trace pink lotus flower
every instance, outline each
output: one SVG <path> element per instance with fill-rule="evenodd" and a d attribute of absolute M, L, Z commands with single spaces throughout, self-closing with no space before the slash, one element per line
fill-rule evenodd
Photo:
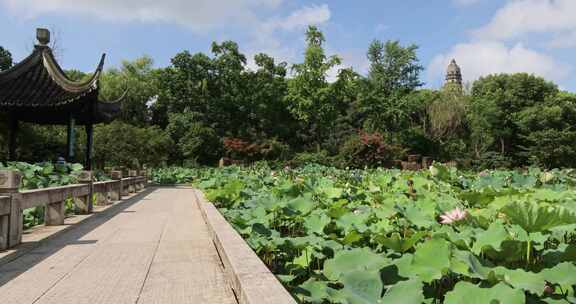
<path fill-rule="evenodd" d="M 440 216 L 442 225 L 443 224 L 452 224 L 452 223 L 460 221 L 466 218 L 468 214 L 466 210 L 463 210 L 458 207 L 453 210 L 447 212 Z"/>

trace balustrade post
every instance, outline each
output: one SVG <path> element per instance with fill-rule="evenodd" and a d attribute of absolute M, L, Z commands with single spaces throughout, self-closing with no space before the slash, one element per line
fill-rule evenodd
<path fill-rule="evenodd" d="M 136 179 L 138 175 L 136 170 L 129 170 L 128 173 L 129 177 L 133 179 L 131 181 L 130 183 L 128 192 L 130 193 L 134 193 L 138 191 Z"/>
<path fill-rule="evenodd" d="M 22 179 L 20 172 L 11 170 L 0 170 L 0 193 L 10 198 L 9 209 L 9 215 L 0 216 L 0 251 L 20 244 L 22 240 L 23 222 L 23 213 L 21 199 L 19 192 Z"/>
<path fill-rule="evenodd" d="M 148 184 L 148 171 L 146 170 L 141 170 L 139 175 L 142 177 L 143 177 L 142 184 L 142 188 L 146 188 Z"/>
<path fill-rule="evenodd" d="M 116 190 L 112 190 L 111 195 L 111 199 L 114 201 L 120 201 L 122 197 L 124 191 L 123 190 L 122 171 L 112 171 L 111 170 L 110 175 L 112 179 L 118 181 Z"/>
<path fill-rule="evenodd" d="M 65 216 L 65 201 L 59 201 L 61 202 L 57 202 L 46 205 L 45 210 L 45 225 L 48 226 L 53 226 L 62 225 L 64 224 Z"/>
<path fill-rule="evenodd" d="M 79 200 L 75 201 L 77 211 L 83 214 L 90 214 L 93 210 L 93 175 L 92 171 L 81 171 L 78 179 L 79 183 L 87 185 L 89 190 L 87 195 L 79 198 Z"/>

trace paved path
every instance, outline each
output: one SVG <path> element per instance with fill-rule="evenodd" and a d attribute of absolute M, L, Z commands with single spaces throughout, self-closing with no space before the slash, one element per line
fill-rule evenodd
<path fill-rule="evenodd" d="M 0 304 L 56 303 L 61 304 L 98 304 L 146 303 L 237 304 L 235 297 L 225 280 L 218 256 L 195 200 L 192 189 L 176 188 L 150 188 L 137 196 L 90 218 L 17 259 L 0 267 Z"/>

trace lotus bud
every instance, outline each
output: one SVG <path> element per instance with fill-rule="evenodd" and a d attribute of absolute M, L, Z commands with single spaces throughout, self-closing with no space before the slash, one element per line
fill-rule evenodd
<path fill-rule="evenodd" d="M 540 177 L 540 181 L 544 184 L 551 182 L 555 177 L 553 173 L 549 172 L 543 172 Z"/>
<path fill-rule="evenodd" d="M 429 169 L 430 174 L 435 177 L 438 176 L 439 172 L 438 168 L 437 168 L 434 166 L 430 166 Z"/>

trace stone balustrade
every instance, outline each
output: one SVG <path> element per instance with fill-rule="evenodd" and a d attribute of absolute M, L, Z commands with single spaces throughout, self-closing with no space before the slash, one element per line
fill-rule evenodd
<path fill-rule="evenodd" d="M 30 190 L 19 190 L 21 182 L 21 176 L 18 171 L 0 170 L 0 251 L 13 247 L 21 243 L 23 228 L 23 210 L 36 207 L 45 207 L 45 226 L 63 225 L 66 216 L 65 203 L 67 199 L 73 199 L 76 213 L 88 214 L 93 212 L 93 204 L 100 205 L 108 205 L 116 201 L 120 201 L 122 197 L 139 191 L 147 187 L 147 175 L 137 175 L 135 170 L 129 170 L 130 177 L 122 178 L 122 171 L 111 171 L 112 180 L 108 181 L 95 182 L 91 171 L 82 171 L 78 178 L 78 184 L 40 189 Z"/>

